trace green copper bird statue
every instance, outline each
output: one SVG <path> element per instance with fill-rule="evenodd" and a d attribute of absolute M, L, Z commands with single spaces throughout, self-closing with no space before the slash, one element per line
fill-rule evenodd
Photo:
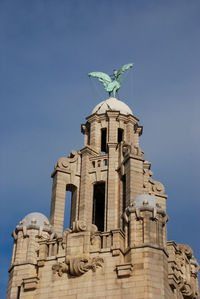
<path fill-rule="evenodd" d="M 113 74 L 111 77 L 107 74 L 102 72 L 92 72 L 87 75 L 90 77 L 98 78 L 98 80 L 102 83 L 103 83 L 105 90 L 108 92 L 109 96 L 110 97 L 113 92 L 113 97 L 115 97 L 116 92 L 120 89 L 122 76 L 124 72 L 132 67 L 133 67 L 133 63 L 131 63 L 124 65 L 119 71 L 115 70 L 114 69 Z"/>

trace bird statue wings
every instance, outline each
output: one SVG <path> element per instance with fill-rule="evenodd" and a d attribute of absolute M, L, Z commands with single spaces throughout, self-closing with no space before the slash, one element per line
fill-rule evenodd
<path fill-rule="evenodd" d="M 88 74 L 89 77 L 93 77 L 98 79 L 101 83 L 103 83 L 105 89 L 109 94 L 109 98 L 113 92 L 113 96 L 115 97 L 116 92 L 120 89 L 122 76 L 124 72 L 132 67 L 133 67 L 133 63 L 130 63 L 125 65 L 119 70 L 114 70 L 112 75 L 113 79 L 107 74 L 102 72 L 92 72 Z"/>

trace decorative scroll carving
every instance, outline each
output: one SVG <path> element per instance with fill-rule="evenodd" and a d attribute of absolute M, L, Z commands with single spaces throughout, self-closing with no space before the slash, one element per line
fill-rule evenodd
<path fill-rule="evenodd" d="M 144 187 L 150 195 L 153 191 L 153 193 L 157 193 L 164 194 L 165 190 L 165 189 L 162 183 L 159 182 L 152 179 L 151 177 L 153 174 L 154 173 L 150 170 L 151 164 L 151 163 L 147 161 L 145 161 L 144 164 Z"/>
<path fill-rule="evenodd" d="M 66 169 L 70 167 L 70 163 L 72 163 L 76 162 L 78 158 L 78 154 L 77 152 L 73 150 L 69 155 L 68 157 L 64 157 L 59 159 L 57 163 L 55 164 L 54 168 Z"/>
<path fill-rule="evenodd" d="M 192 249 L 188 245 L 182 244 L 177 244 L 173 242 L 168 242 L 169 264 L 169 283 L 175 288 L 182 294 L 184 298 L 197 299 L 199 295 L 198 286 L 198 279 L 197 274 L 199 270 L 199 266 L 195 258 L 194 258 Z"/>
<path fill-rule="evenodd" d="M 72 223 L 71 229 L 66 229 L 63 235 L 62 246 L 65 251 L 66 256 L 64 262 L 58 262 L 52 266 L 53 272 L 61 276 L 65 273 L 74 276 L 79 276 L 90 270 L 95 272 L 97 268 L 102 267 L 103 262 L 104 262 L 102 258 L 98 257 L 90 257 L 89 253 L 90 249 L 90 245 L 95 245 L 95 234 L 97 231 L 97 226 L 93 224 L 89 224 L 83 220 L 77 220 Z"/>
<path fill-rule="evenodd" d="M 54 264 L 52 267 L 52 269 L 54 273 L 58 273 L 59 276 L 62 276 L 63 273 L 67 273 L 73 276 L 80 276 L 89 271 L 89 270 L 93 270 L 91 271 L 95 272 L 97 268 L 102 267 L 103 262 L 104 262 L 103 258 L 97 257 L 92 258 L 86 257 L 79 257 L 73 258 L 69 257 L 71 258 L 66 258 L 66 260 L 64 263 L 60 263 Z"/>
<path fill-rule="evenodd" d="M 185 280 L 184 281 L 181 277 L 181 281 L 179 285 L 180 290 L 183 295 L 183 296 L 187 298 L 188 297 L 197 299 L 195 298 L 197 298 L 194 292 L 192 285 L 190 284 Z"/>
<path fill-rule="evenodd" d="M 78 221 L 74 221 L 72 224 L 72 231 L 75 232 L 86 231 L 87 229 L 87 225 L 85 221 L 77 220 Z"/>
<path fill-rule="evenodd" d="M 190 246 L 185 244 L 178 244 L 177 246 L 179 251 L 183 254 L 184 252 L 188 258 L 191 259 L 193 255 L 193 252 Z"/>
<path fill-rule="evenodd" d="M 141 157 L 144 153 L 141 149 L 142 148 L 132 145 L 128 145 L 130 144 L 123 143 L 122 146 L 122 151 L 123 157 L 124 157 L 130 154 L 133 154 Z"/>

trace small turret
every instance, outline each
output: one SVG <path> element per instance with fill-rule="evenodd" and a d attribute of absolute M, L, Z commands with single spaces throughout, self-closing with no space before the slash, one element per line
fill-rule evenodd
<path fill-rule="evenodd" d="M 168 256 L 166 249 L 167 244 L 166 239 L 166 223 L 168 219 L 165 211 L 161 207 L 158 202 L 153 196 L 146 194 L 142 194 L 135 197 L 135 198 L 126 209 L 124 214 L 127 245 L 129 249 L 129 262 L 133 264 L 133 275 L 137 275 L 144 287 L 146 287 L 149 293 L 160 298 L 170 298 L 170 288 L 167 282 Z"/>
<path fill-rule="evenodd" d="M 10 269 L 9 270 L 10 276 L 8 288 L 7 294 L 7 298 L 19 298 L 21 291 L 21 287 L 23 287 L 23 290 L 32 290 L 36 289 L 39 279 L 37 273 L 37 260 L 39 253 L 39 245 L 38 241 L 43 239 L 47 240 L 53 237 L 53 233 L 52 228 L 47 218 L 43 214 L 35 212 L 36 213 L 31 213 L 24 217 L 16 227 L 12 234 L 14 241 L 13 250 Z M 12 289 L 9 288 L 9 285 L 12 285 Z"/>
<path fill-rule="evenodd" d="M 46 240 L 52 233 L 52 228 L 48 220 L 44 215 L 40 213 L 35 212 L 31 213 L 24 217 L 16 227 L 12 234 L 14 238 L 15 248 L 13 251 L 13 256 L 11 264 L 16 264 L 24 262 L 29 263 L 36 264 L 37 254 L 37 239 L 45 238 Z"/>
<path fill-rule="evenodd" d="M 129 227 L 128 238 L 127 237 L 130 248 L 135 248 L 143 246 L 150 246 L 162 249 L 166 248 L 166 223 L 168 220 L 166 213 L 161 207 L 154 197 L 150 195 L 146 194 L 139 195 L 133 200 L 131 202 L 124 214 L 124 218 Z"/>

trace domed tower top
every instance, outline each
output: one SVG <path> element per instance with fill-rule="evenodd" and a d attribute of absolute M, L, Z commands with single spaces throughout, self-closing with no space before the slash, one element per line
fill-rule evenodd
<path fill-rule="evenodd" d="M 108 98 L 107 100 L 103 101 L 96 105 L 94 109 L 92 110 L 92 114 L 97 113 L 95 114 L 99 114 L 106 113 L 106 111 L 118 111 L 122 114 L 127 115 L 133 115 L 132 111 L 128 106 L 128 105 L 121 101 L 117 99 L 112 97 L 113 98 Z"/>

